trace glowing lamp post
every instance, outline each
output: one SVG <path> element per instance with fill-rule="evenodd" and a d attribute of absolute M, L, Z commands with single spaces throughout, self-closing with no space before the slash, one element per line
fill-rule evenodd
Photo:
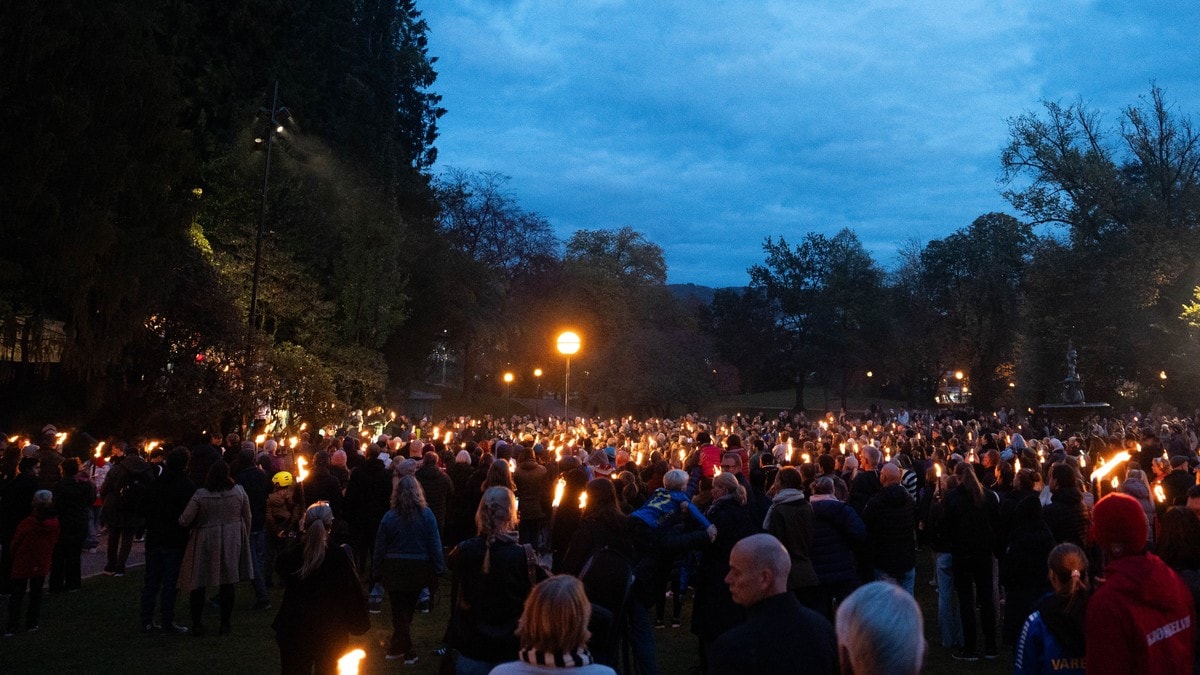
<path fill-rule="evenodd" d="M 566 331 L 559 335 L 556 343 L 558 351 L 566 357 L 565 381 L 564 396 L 564 418 L 569 418 L 569 392 L 570 370 L 570 357 L 578 352 L 581 346 L 581 340 L 577 333 Z"/>
<path fill-rule="evenodd" d="M 533 372 L 536 383 L 535 417 L 540 417 L 540 401 L 542 397 L 540 379 L 543 374 L 543 370 L 540 368 L 535 368 Z"/>

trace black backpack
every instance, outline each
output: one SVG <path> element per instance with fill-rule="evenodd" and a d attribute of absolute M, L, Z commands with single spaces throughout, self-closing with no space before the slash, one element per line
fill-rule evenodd
<path fill-rule="evenodd" d="M 144 470 L 130 473 L 124 480 L 118 491 L 118 509 L 122 512 L 130 514 L 138 514 L 142 513 L 147 497 L 153 476 L 151 467 L 146 467 Z"/>

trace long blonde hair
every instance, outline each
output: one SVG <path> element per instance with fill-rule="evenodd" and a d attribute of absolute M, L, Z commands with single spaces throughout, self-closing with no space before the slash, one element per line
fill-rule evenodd
<path fill-rule="evenodd" d="M 713 485 L 723 487 L 728 494 L 732 495 L 739 505 L 745 505 L 747 501 L 747 494 L 744 486 L 742 486 L 733 473 L 725 472 L 716 476 L 713 480 Z"/>
<path fill-rule="evenodd" d="M 310 574 L 321 566 L 325 557 L 329 530 L 332 525 L 333 517 L 332 510 L 328 503 L 321 501 L 311 505 L 305 512 L 302 525 L 303 533 L 303 561 L 298 573 L 301 579 L 307 578 Z"/>

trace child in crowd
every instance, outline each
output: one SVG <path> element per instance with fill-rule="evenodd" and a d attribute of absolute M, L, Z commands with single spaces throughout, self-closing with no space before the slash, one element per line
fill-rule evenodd
<path fill-rule="evenodd" d="M 295 495 L 293 474 L 281 470 L 272 476 L 273 491 L 268 497 L 266 509 L 266 545 L 264 567 L 265 582 L 268 587 L 273 585 L 273 571 L 278 553 L 290 540 L 295 538 L 298 532 L 301 510 L 299 502 Z"/>
<path fill-rule="evenodd" d="M 1065 675 L 1083 675 L 1085 671 L 1084 631 L 1087 605 L 1090 593 L 1088 581 L 1088 563 L 1086 555 L 1077 545 L 1064 543 L 1053 548 L 1048 558 L 1049 578 L 1053 591 L 1039 600 L 1023 627 L 1018 641 L 1014 671 L 1018 675 L 1033 675 L 1051 671 Z"/>
<path fill-rule="evenodd" d="M 13 637 L 20 631 L 20 619 L 25 593 L 29 593 L 29 603 L 26 618 L 25 629 L 30 632 L 38 630 L 43 587 L 51 566 L 53 552 L 59 538 L 60 528 L 52 508 L 53 494 L 47 490 L 38 490 L 34 495 L 32 504 L 33 512 L 19 523 L 11 544 L 13 559 L 11 578 L 11 596 L 8 602 L 8 622 L 4 637 Z"/>

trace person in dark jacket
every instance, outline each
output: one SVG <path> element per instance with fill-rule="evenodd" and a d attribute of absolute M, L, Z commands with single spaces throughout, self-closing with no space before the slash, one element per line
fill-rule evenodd
<path fill-rule="evenodd" d="M 868 502 L 882 487 L 879 472 L 879 465 L 882 460 L 882 453 L 876 448 L 872 446 L 866 446 L 862 451 L 862 465 L 849 483 L 849 494 L 847 502 L 858 513 L 862 515 Z"/>
<path fill-rule="evenodd" d="M 271 466 L 270 455 L 261 455 L 259 464 L 254 462 L 252 451 L 243 450 L 237 456 L 233 467 L 235 482 L 243 488 L 249 501 L 251 513 L 250 539 L 251 553 L 254 569 L 254 577 L 251 582 L 256 598 L 253 610 L 269 610 L 271 606 L 265 583 L 266 517 L 267 500 L 271 490 L 270 476 L 267 472 Z"/>
<path fill-rule="evenodd" d="M 734 546 L 738 541 L 759 531 L 759 527 L 749 506 L 745 487 L 740 483 L 735 473 L 724 471 L 714 477 L 712 491 L 713 501 L 705 515 L 716 529 L 716 537 L 708 547 L 702 549 L 695 580 L 696 596 L 692 619 L 692 631 L 699 639 L 699 653 L 703 668 L 708 662 L 708 652 L 717 637 L 740 622 L 744 616 L 744 610 L 733 602 L 729 589 L 724 580 L 729 570 L 729 557 Z"/>
<path fill-rule="evenodd" d="M 301 493 L 303 497 L 303 507 L 306 509 L 317 501 L 326 501 L 332 508 L 335 518 L 340 518 L 343 505 L 343 495 L 337 478 L 330 473 L 330 457 L 328 452 L 319 451 L 314 454 L 312 470 L 301 484 Z"/>
<path fill-rule="evenodd" d="M 709 672 L 722 674 L 797 673 L 831 674 L 837 672 L 837 643 L 833 628 L 822 616 L 800 604 L 793 594 L 788 592 L 790 555 L 781 543 L 769 534 L 755 534 L 740 540 L 731 551 L 726 581 L 733 601 L 745 609 L 747 620 L 719 635 L 710 649 Z"/>
<path fill-rule="evenodd" d="M 275 570 L 284 582 L 285 590 L 279 611 L 272 625 L 280 652 L 281 672 L 287 675 L 306 673 L 335 673 L 339 656 L 349 647 L 350 635 L 360 635 L 370 630 L 370 619 L 365 598 L 351 558 L 343 549 L 329 542 L 329 532 L 333 524 L 333 510 L 326 504 L 315 504 L 307 509 L 303 517 L 302 538 L 299 545 L 290 547 L 278 555 Z"/>
<path fill-rule="evenodd" d="M 814 514 L 812 557 L 814 570 L 818 577 L 819 611 L 827 620 L 832 621 L 834 616 L 833 610 L 836 604 L 848 596 L 860 584 L 856 569 L 855 551 L 866 541 L 866 527 L 859 515 L 848 505 L 835 498 L 836 485 L 831 477 L 823 476 L 814 481 L 810 504 Z"/>
<path fill-rule="evenodd" d="M 948 493 L 946 498 L 944 521 L 952 555 L 955 587 L 958 594 L 964 641 L 963 649 L 952 653 L 959 660 L 978 660 L 976 625 L 980 624 L 984 638 L 984 655 L 990 658 L 998 655 L 993 588 L 993 555 L 995 520 L 998 506 L 996 495 L 981 486 L 970 463 L 961 461 L 954 469 L 960 484 Z M 977 599 L 979 610 L 978 623 L 976 612 Z"/>
<path fill-rule="evenodd" d="M 586 509 L 578 527 L 575 531 L 561 565 L 560 573 L 579 575 L 592 555 L 602 549 L 611 549 L 632 562 L 634 552 L 627 528 L 627 519 L 620 511 L 613 482 L 605 477 L 589 481 L 586 490 L 588 496 Z"/>
<path fill-rule="evenodd" d="M 372 443 L 367 449 L 367 459 L 351 471 L 343 502 L 346 520 L 349 524 L 350 544 L 354 553 L 357 567 L 368 578 L 379 573 L 368 566 L 373 557 L 376 535 L 383 516 L 389 509 L 393 490 L 391 476 L 380 457 L 380 447 Z"/>
<path fill-rule="evenodd" d="M 509 489 L 497 486 L 484 491 L 476 515 L 478 535 L 458 544 L 447 557 L 447 565 L 453 575 L 451 622 L 448 630 L 449 646 L 459 651 L 458 672 L 485 673 L 500 663 L 516 660 L 520 646 L 516 631 L 526 598 L 540 573 L 528 564 L 525 550 L 518 542 L 517 526 L 518 516 L 515 496 Z"/>
<path fill-rule="evenodd" d="M 70 456 L 59 465 L 62 477 L 54 488 L 54 502 L 60 526 L 60 535 L 54 552 L 49 579 L 49 593 L 81 589 L 81 558 L 83 545 L 88 533 L 88 515 L 95 498 L 95 488 L 86 474 L 79 473 L 79 459 Z"/>
<path fill-rule="evenodd" d="M 210 435 L 207 443 L 198 445 L 192 450 L 186 472 L 193 485 L 203 485 L 212 466 L 216 461 L 222 458 L 222 437 L 218 432 Z"/>
<path fill-rule="evenodd" d="M 1081 547 L 1085 546 L 1088 529 L 1090 525 L 1090 515 L 1082 494 L 1074 468 L 1066 463 L 1056 463 L 1051 467 L 1049 485 L 1051 492 L 1051 503 L 1044 508 L 1043 516 L 1057 543 L 1071 542 Z"/>
<path fill-rule="evenodd" d="M 138 504 L 133 503 L 128 495 L 121 495 L 124 489 L 139 480 L 146 480 L 152 473 L 152 468 L 135 449 L 126 450 L 126 445 L 121 441 L 112 446 L 112 466 L 100 489 L 100 496 L 104 499 L 103 516 L 108 528 L 107 559 L 104 574 L 110 576 L 124 576 L 126 563 L 137 531 L 145 526 L 145 517 Z"/>
<path fill-rule="evenodd" d="M 1047 560 L 1056 543 L 1042 516 L 1041 502 L 1036 495 L 1030 494 L 1018 503 L 1011 514 L 1014 526 L 1010 533 L 1005 550 L 999 565 L 999 583 L 1005 590 L 1005 599 L 1002 634 L 1005 644 L 1016 646 L 1023 624 L 1039 599 L 1051 590 L 1048 578 Z"/>
<path fill-rule="evenodd" d="M 544 532 L 549 504 L 548 470 L 537 462 L 535 454 L 532 449 L 524 449 L 520 453 L 516 470 L 512 475 L 518 497 L 520 516 L 520 542 L 533 545 L 538 550 L 544 548 Z"/>
<path fill-rule="evenodd" d="M 447 510 L 453 491 L 453 485 L 448 475 L 438 465 L 438 457 L 436 452 L 428 451 L 422 456 L 421 465 L 417 470 L 415 474 L 423 489 L 428 507 L 433 513 L 437 521 L 440 536 L 444 536 Z"/>
<path fill-rule="evenodd" d="M 869 501 L 863 511 L 863 520 L 866 525 L 868 555 L 875 579 L 895 582 L 911 594 L 915 593 L 915 502 L 901 483 L 902 473 L 897 465 L 889 463 L 880 472 L 881 488 Z"/>
<path fill-rule="evenodd" d="M 472 493 L 470 482 L 474 470 L 470 452 L 463 448 L 456 454 L 452 463 L 447 465 L 447 473 L 453 486 L 453 492 L 448 505 L 446 532 L 444 542 L 455 543 L 471 536 L 475 530 L 473 520 L 478 501 L 472 498 L 481 494 L 476 484 Z"/>
<path fill-rule="evenodd" d="M 763 529 L 780 541 L 788 552 L 791 560 L 788 587 L 807 608 L 818 610 L 821 606 L 821 594 L 818 589 L 819 581 L 812 562 L 813 528 L 814 515 L 812 507 L 802 489 L 802 475 L 793 467 L 784 467 L 776 474 L 771 505 L 763 523 Z"/>
<path fill-rule="evenodd" d="M 942 646 L 951 650 L 962 649 L 963 635 L 960 612 L 954 584 L 953 569 L 953 558 L 950 541 L 946 533 L 945 514 L 945 496 L 959 484 L 953 473 L 937 476 L 939 464 L 928 471 L 935 487 L 927 491 L 931 494 L 928 515 L 924 524 L 926 540 L 933 554 L 934 571 L 938 600 L 937 618 Z"/>
<path fill-rule="evenodd" d="M 1186 494 L 1188 489 L 1195 484 L 1195 480 L 1189 469 L 1188 457 L 1182 455 L 1175 455 L 1170 458 L 1171 471 L 1162 479 L 1162 483 L 1166 506 L 1184 505 L 1187 499 Z"/>
<path fill-rule="evenodd" d="M 189 451 L 183 447 L 177 447 L 166 457 L 163 475 L 148 485 L 146 499 L 145 576 L 141 601 L 141 623 L 143 632 L 150 633 L 161 630 L 167 633 L 184 634 L 188 629 L 175 623 L 175 611 L 178 578 L 188 537 L 188 528 L 179 524 L 179 519 L 195 491 L 195 486 L 186 473 L 189 462 Z M 162 623 L 156 625 L 153 621 L 156 599 L 158 603 Z"/>

